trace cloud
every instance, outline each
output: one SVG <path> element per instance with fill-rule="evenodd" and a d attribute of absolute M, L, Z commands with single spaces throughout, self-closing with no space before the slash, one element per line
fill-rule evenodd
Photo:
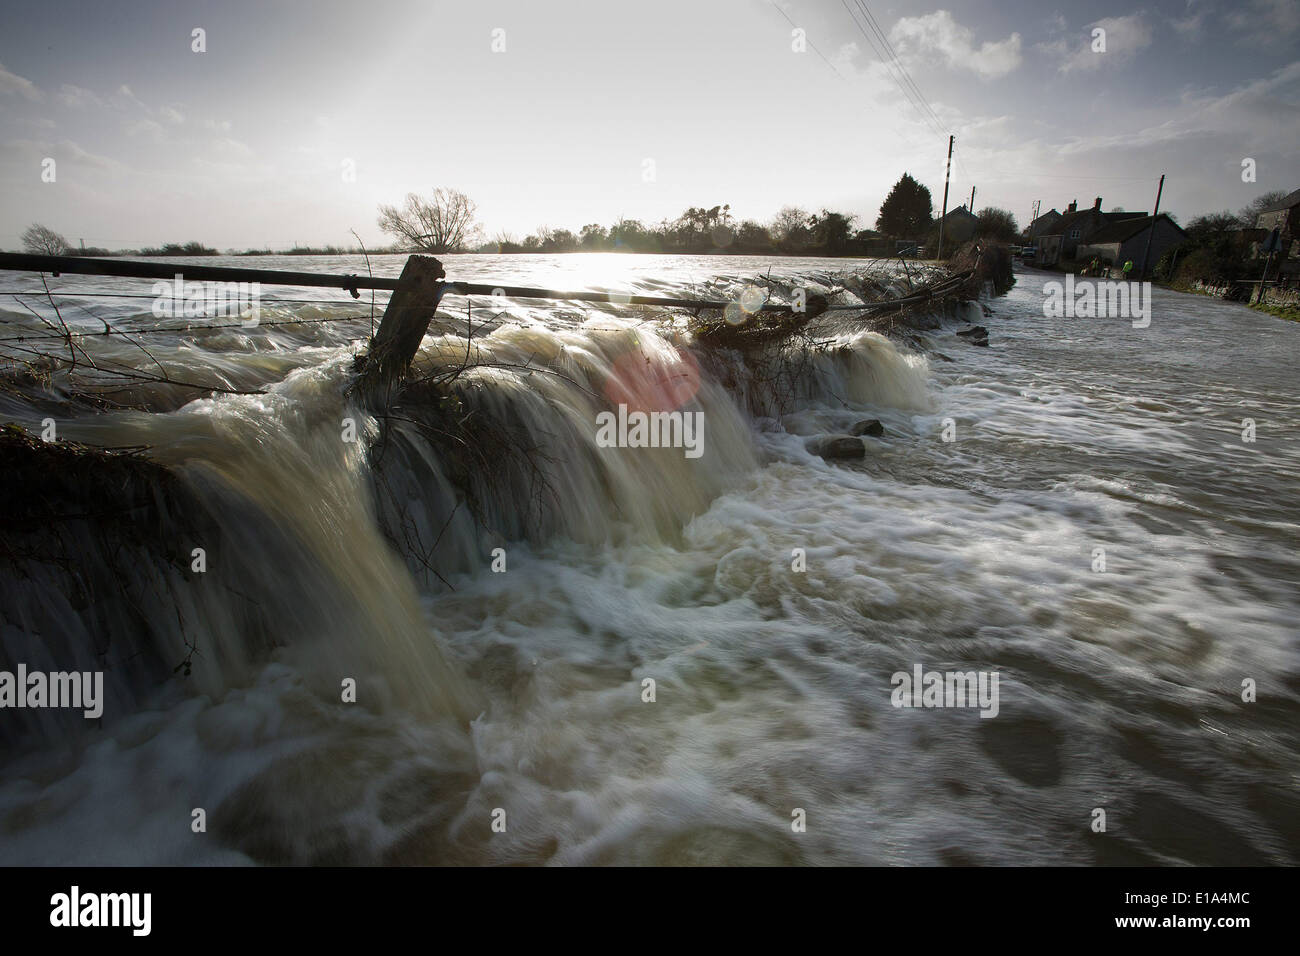
<path fill-rule="evenodd" d="M 1152 30 L 1139 13 L 1126 16 L 1104 18 L 1087 25 L 1087 37 L 1079 42 L 1060 65 L 1059 72 L 1067 73 L 1077 70 L 1094 70 L 1103 67 L 1113 67 L 1134 57 L 1138 52 L 1151 44 Z M 1094 29 L 1104 30 L 1104 52 L 1094 51 Z"/>
<path fill-rule="evenodd" d="M 1257 79 L 1222 96 L 1188 96 L 1183 99 L 1188 115 L 1201 125 L 1212 125 L 1216 129 L 1237 131 L 1255 141 L 1277 138 L 1278 144 L 1290 152 L 1294 147 L 1294 131 L 1300 120 L 1300 64 L 1298 60 L 1276 70 L 1270 76 Z"/>
<path fill-rule="evenodd" d="M 36 103 L 42 99 L 42 92 L 29 80 L 8 71 L 0 64 L 0 94 L 13 94 Z"/>
<path fill-rule="evenodd" d="M 1182 18 L 1175 17 L 1169 21 L 1179 35 L 1194 36 L 1202 30 L 1209 12 L 1204 6 L 1204 0 L 1186 0 L 1185 14 Z"/>
<path fill-rule="evenodd" d="M 1049 58 L 1060 59 L 1066 57 L 1069 51 L 1069 44 L 1063 39 L 1058 39 L 1054 40 L 1040 42 L 1034 45 L 1034 48 L 1046 54 Z"/>
<path fill-rule="evenodd" d="M 163 127 L 158 122 L 148 119 L 144 119 L 131 124 L 126 131 L 132 137 L 146 136 L 156 142 L 162 142 L 165 138 Z"/>
<path fill-rule="evenodd" d="M 158 113 L 162 118 L 174 124 L 180 124 L 184 122 L 185 118 L 181 112 L 173 107 L 164 106 L 159 108 Z"/>
<path fill-rule="evenodd" d="M 0 142 L 0 155 L 9 158 L 27 159 L 34 155 L 48 154 L 49 144 L 23 139 Z"/>
<path fill-rule="evenodd" d="M 254 153 L 253 149 L 244 142 L 228 137 L 223 137 L 213 140 L 209 151 L 219 158 L 225 158 L 235 160 L 252 157 Z"/>
<path fill-rule="evenodd" d="M 1010 128 L 998 129 L 1000 117 L 991 116 L 977 124 L 960 124 L 955 131 L 972 172 L 979 171 L 980 195 L 995 204 L 1022 210 L 999 199 L 1004 195 L 1027 199 L 1024 184 L 1035 184 L 1033 198 L 1044 197 L 1044 209 L 1100 194 L 1106 197 L 1104 208 L 1119 204 L 1130 210 L 1149 208 L 1160 172 L 1170 173 L 1162 204 L 1183 214 L 1184 221 L 1197 214 L 1240 205 L 1240 161 L 1247 156 L 1260 160 L 1261 188 L 1291 190 L 1300 184 L 1293 161 L 1296 128 L 1300 125 L 1300 60 L 1231 86 L 1186 90 L 1175 99 L 1133 105 L 1132 112 L 1108 110 L 1106 123 L 1079 123 L 1073 114 L 1027 117 L 1018 111 Z M 1135 176 L 1145 177 L 1139 185 L 1131 181 Z"/>
<path fill-rule="evenodd" d="M 867 92 L 874 95 L 887 94 L 892 95 L 896 90 L 896 86 L 888 67 L 876 57 L 865 52 L 856 41 L 851 40 L 840 45 L 829 57 L 832 67 L 843 76 L 858 81 L 865 86 Z"/>
<path fill-rule="evenodd" d="M 102 101 L 96 93 L 72 84 L 63 84 L 57 96 L 58 100 L 65 106 L 71 108 L 98 107 L 102 106 Z"/>
<path fill-rule="evenodd" d="M 0 143 L 0 155 L 34 163 L 46 157 L 54 157 L 60 165 L 66 164 L 101 169 L 120 169 L 122 164 L 111 158 L 91 153 L 73 141 L 63 140 L 57 143 L 22 139 Z"/>
<path fill-rule="evenodd" d="M 122 84 L 117 91 L 117 96 L 120 100 L 124 100 L 128 103 L 134 105 L 148 114 L 153 112 L 143 102 L 136 97 L 128 84 Z"/>
<path fill-rule="evenodd" d="M 1226 19 L 1231 28 L 1244 34 L 1244 39 L 1250 42 L 1271 45 L 1285 43 L 1300 30 L 1300 4 L 1293 0 L 1249 0 L 1248 4 L 1227 14 Z"/>
<path fill-rule="evenodd" d="M 947 10 L 940 10 L 924 16 L 902 18 L 891 28 L 889 38 L 901 57 L 920 64 L 931 63 L 935 54 L 940 55 L 951 68 L 970 70 L 984 77 L 1002 76 L 1017 68 L 1021 62 L 1021 35 L 1014 32 L 1005 40 L 984 42 L 977 50 L 974 46 L 972 30 L 958 23 Z"/>
<path fill-rule="evenodd" d="M 121 168 L 122 164 L 111 158 L 91 153 L 74 142 L 67 140 L 62 140 L 56 147 L 55 156 L 62 154 L 64 162 L 101 169 L 116 169 Z"/>
<path fill-rule="evenodd" d="M 1160 144 L 1174 147 L 1195 140 L 1216 141 L 1216 148 L 1235 165 L 1245 142 L 1252 151 L 1274 151 L 1284 154 L 1293 149 L 1295 126 L 1300 123 L 1300 106 L 1296 106 L 1295 95 L 1300 89 L 1300 60 L 1272 72 L 1270 76 L 1258 79 L 1222 95 L 1186 94 L 1177 108 L 1168 111 L 1168 119 L 1137 131 L 1127 130 L 1099 135 L 1073 137 L 1059 147 L 1061 154 L 1125 149 L 1138 142 L 1147 147 Z"/>

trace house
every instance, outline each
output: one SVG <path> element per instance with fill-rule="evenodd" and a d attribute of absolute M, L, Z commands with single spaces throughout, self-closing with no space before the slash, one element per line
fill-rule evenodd
<path fill-rule="evenodd" d="M 1056 224 L 1060 221 L 1063 215 L 1054 208 L 1040 215 L 1031 222 L 1026 230 L 1026 237 L 1031 244 L 1041 235 L 1052 233 Z"/>
<path fill-rule="evenodd" d="M 966 242 L 975 236 L 978 226 L 978 217 L 971 213 L 964 204 L 948 212 L 941 218 L 942 228 L 942 233 L 945 244 Z"/>
<path fill-rule="evenodd" d="M 1300 246 L 1295 240 L 1300 238 L 1300 190 L 1296 190 L 1279 201 L 1261 209 L 1256 218 L 1255 227 L 1264 231 L 1266 236 L 1274 229 L 1278 229 L 1282 243 L 1281 256 L 1284 259 L 1294 254 Z"/>
<path fill-rule="evenodd" d="M 1147 216 L 1110 222 L 1090 235 L 1088 240 L 1078 246 L 1077 255 L 1081 261 L 1096 258 L 1109 265 L 1117 265 L 1130 260 L 1134 263 L 1134 278 L 1144 275 L 1159 261 L 1164 252 L 1186 240 L 1187 234 L 1167 215 L 1162 213 L 1157 216 Z"/>
<path fill-rule="evenodd" d="M 1063 260 L 1072 260 L 1078 257 L 1080 244 L 1087 241 L 1102 228 L 1113 223 L 1144 217 L 1142 212 L 1117 212 L 1105 213 L 1101 211 L 1102 197 L 1097 197 L 1092 208 L 1081 211 L 1077 209 L 1077 201 L 1072 201 L 1060 218 L 1036 239 L 1036 258 L 1039 265 L 1054 265 Z"/>

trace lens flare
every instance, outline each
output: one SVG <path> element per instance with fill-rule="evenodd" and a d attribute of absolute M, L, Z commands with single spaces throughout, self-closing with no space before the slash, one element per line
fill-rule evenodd
<path fill-rule="evenodd" d="M 615 360 L 604 390 L 612 406 L 626 405 L 630 411 L 655 412 L 677 410 L 692 400 L 700 388 L 700 369 L 697 359 L 688 351 L 677 347 L 674 355 L 653 354 L 637 349 L 625 353 Z"/>

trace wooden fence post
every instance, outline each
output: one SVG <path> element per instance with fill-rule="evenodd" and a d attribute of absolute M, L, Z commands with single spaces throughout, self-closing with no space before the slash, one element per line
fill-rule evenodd
<path fill-rule="evenodd" d="M 446 286 L 443 281 L 446 273 L 438 259 L 429 256 L 413 255 L 408 258 L 399 280 L 399 287 L 392 295 L 385 311 L 378 331 L 373 338 L 370 350 L 363 360 L 360 377 L 354 387 L 367 396 L 386 391 L 396 381 L 400 381 L 414 358 L 434 316 Z"/>

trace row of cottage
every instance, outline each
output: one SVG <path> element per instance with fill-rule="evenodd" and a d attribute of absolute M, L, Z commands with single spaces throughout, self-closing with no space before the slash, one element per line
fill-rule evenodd
<path fill-rule="evenodd" d="M 1087 261 L 1096 258 L 1109 265 L 1132 261 L 1140 274 L 1158 262 L 1166 250 L 1183 242 L 1188 236 L 1166 213 L 1150 216 L 1143 212 L 1101 212 L 1102 198 L 1097 196 L 1091 209 L 1077 210 L 1077 202 L 1071 202 L 1064 214 L 1053 209 L 1034 220 L 1028 228 L 1028 238 L 1035 247 L 1035 262 L 1049 267 L 1063 261 Z"/>
<path fill-rule="evenodd" d="M 1187 233 L 1165 213 L 1154 216 L 1142 212 L 1102 211 L 1102 198 L 1097 196 L 1091 208 L 1079 210 L 1076 201 L 1071 202 L 1063 214 L 1054 208 L 1034 219 L 1026 231 L 1027 242 L 1034 247 L 1036 263 L 1043 266 L 1053 266 L 1064 261 L 1086 263 L 1095 258 L 1108 265 L 1132 261 L 1136 272 L 1140 274 L 1154 266 L 1166 252 L 1187 239 Z M 1275 228 L 1279 233 L 1281 260 L 1300 252 L 1300 192 L 1296 191 L 1261 210 L 1253 228 L 1243 228 L 1237 238 L 1244 243 L 1262 245 Z M 944 218 L 944 233 L 959 241 L 974 235 L 978 219 L 963 205 Z"/>

